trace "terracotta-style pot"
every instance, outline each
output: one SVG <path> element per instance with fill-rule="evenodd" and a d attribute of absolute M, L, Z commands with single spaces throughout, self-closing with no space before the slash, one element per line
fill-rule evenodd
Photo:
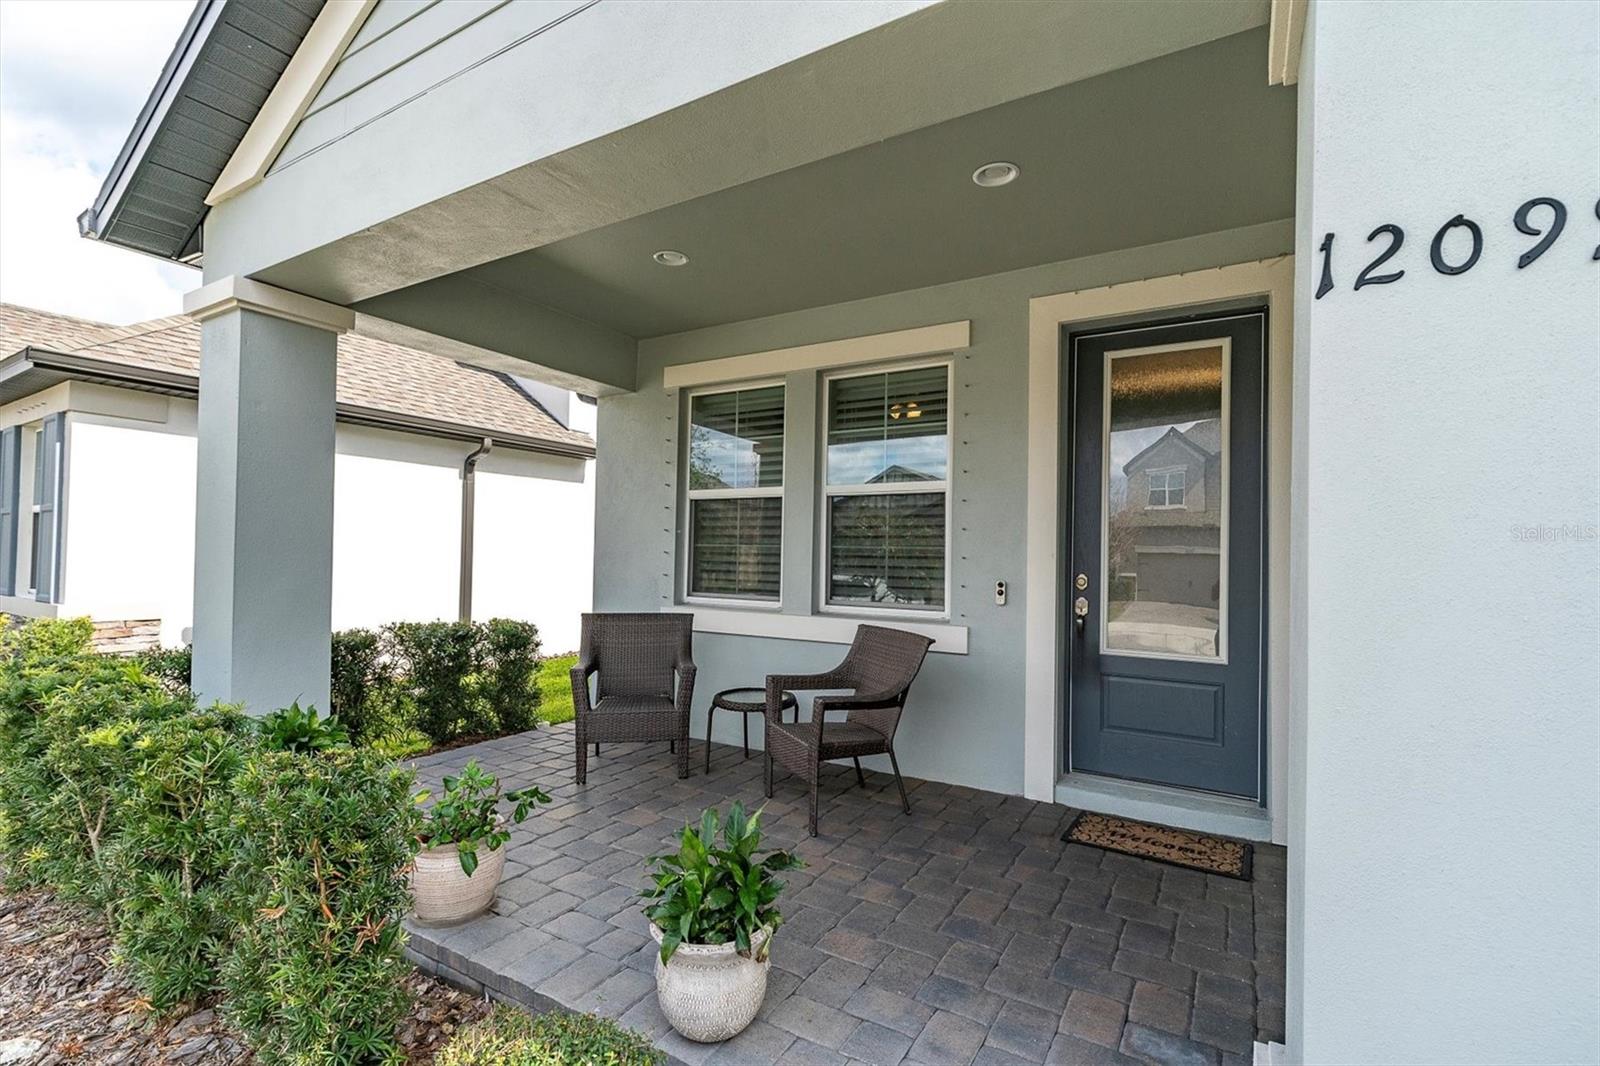
<path fill-rule="evenodd" d="M 732 942 L 718 945 L 680 944 L 666 965 L 656 956 L 655 973 L 659 1008 L 675 1030 L 688 1039 L 705 1044 L 727 1040 L 743 1031 L 752 1022 L 764 999 L 771 959 L 741 956 Z M 760 955 L 772 932 L 764 927 L 752 936 L 752 956 Z M 662 940 L 662 931 L 652 923 L 650 932 L 658 945 Z"/>
<path fill-rule="evenodd" d="M 462 871 L 457 845 L 449 844 L 435 847 L 424 847 L 416 856 L 411 877 L 415 917 L 420 923 L 442 925 L 462 922 L 485 912 L 493 904 L 505 863 L 505 845 L 490 851 L 480 848 L 478 852 L 479 862 L 470 878 Z"/>

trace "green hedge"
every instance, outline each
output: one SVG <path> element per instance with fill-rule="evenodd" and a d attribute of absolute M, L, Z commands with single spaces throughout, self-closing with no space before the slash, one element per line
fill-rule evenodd
<path fill-rule="evenodd" d="M 467 738 L 505 735 L 535 728 L 540 720 L 540 641 L 535 625 L 505 618 L 479 623 L 439 622 L 390 624 L 377 630 L 348 629 L 331 636 L 330 708 L 356 741 L 371 744 L 384 740 L 386 750 L 415 754 L 414 736 L 419 733 L 436 746 Z M 188 691 L 192 654 L 185 648 L 160 650 L 136 657 L 144 672 L 174 692 Z"/>
<path fill-rule="evenodd" d="M 160 1011 L 222 991 L 221 1010 L 240 1026 L 264 1063 L 368 1063 L 396 1059 L 395 1028 L 407 1007 L 402 922 L 410 907 L 406 878 L 420 817 L 410 795 L 414 778 L 379 752 L 336 746 L 299 753 L 271 748 L 306 731 L 259 725 L 232 707 L 197 708 L 188 693 L 172 693 L 134 661 L 89 653 L 87 627 L 40 621 L 0 635 L 0 862 L 13 883 L 46 887 L 103 909 L 117 952 L 146 996 Z"/>

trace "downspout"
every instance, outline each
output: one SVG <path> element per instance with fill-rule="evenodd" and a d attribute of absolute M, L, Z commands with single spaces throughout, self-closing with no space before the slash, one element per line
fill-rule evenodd
<path fill-rule="evenodd" d="M 484 437 L 480 446 L 464 459 L 462 471 L 460 567 L 458 609 L 459 619 L 464 622 L 470 622 L 472 618 L 472 591 L 474 560 L 475 470 L 479 460 L 493 449 L 492 438 Z"/>

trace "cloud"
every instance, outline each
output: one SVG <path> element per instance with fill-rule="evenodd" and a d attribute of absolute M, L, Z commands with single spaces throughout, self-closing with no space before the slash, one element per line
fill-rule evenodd
<path fill-rule="evenodd" d="M 198 272 L 78 237 L 75 216 L 91 204 L 193 6 L 185 0 L 113 0 L 64 3 L 47 0 L 8 0 L 0 5 L 0 300 L 121 324 L 178 312 L 182 293 L 199 285 Z"/>

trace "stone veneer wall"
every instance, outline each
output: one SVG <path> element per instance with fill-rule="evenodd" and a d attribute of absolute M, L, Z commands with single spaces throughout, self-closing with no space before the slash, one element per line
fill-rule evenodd
<path fill-rule="evenodd" d="M 126 620 L 103 620 L 94 622 L 93 647 L 98 652 L 121 655 L 133 655 L 160 649 L 161 619 L 130 619 Z"/>

